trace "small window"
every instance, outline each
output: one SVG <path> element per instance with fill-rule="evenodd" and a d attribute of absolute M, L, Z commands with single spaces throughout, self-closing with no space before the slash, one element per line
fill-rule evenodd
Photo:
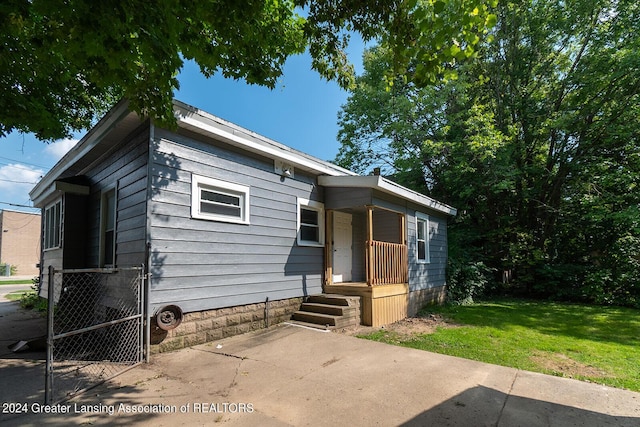
<path fill-rule="evenodd" d="M 102 198 L 102 260 L 101 266 L 105 267 L 115 267 L 116 233 L 116 190 L 113 188 L 103 193 Z"/>
<path fill-rule="evenodd" d="M 61 210 L 62 201 L 60 200 L 45 208 L 44 221 L 44 250 L 59 248 L 61 243 L 61 220 L 62 208 Z"/>
<path fill-rule="evenodd" d="M 416 249 L 417 261 L 420 263 L 429 263 L 430 261 L 429 237 L 428 233 L 429 227 L 429 218 L 427 215 L 416 212 L 416 228 L 417 242 Z"/>
<path fill-rule="evenodd" d="M 298 226 L 297 241 L 299 245 L 310 246 L 324 246 L 324 206 L 322 203 L 303 199 L 298 199 Z"/>
<path fill-rule="evenodd" d="M 249 187 L 223 181 L 215 179 L 192 175 L 192 203 L 191 214 L 193 218 L 245 224 L 249 224 Z"/>

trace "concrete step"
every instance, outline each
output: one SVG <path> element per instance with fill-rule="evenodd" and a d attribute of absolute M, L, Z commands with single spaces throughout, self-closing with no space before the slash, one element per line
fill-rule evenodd
<path fill-rule="evenodd" d="M 355 308 L 353 307 L 327 304 L 310 302 L 306 302 L 302 304 L 300 311 L 304 311 L 318 313 L 333 315 L 338 316 L 349 316 L 355 314 Z"/>
<path fill-rule="evenodd" d="M 302 311 L 296 311 L 292 316 L 292 320 L 298 320 L 310 323 L 316 323 L 314 324 L 324 325 L 335 326 L 337 320 L 340 316 Z"/>
<path fill-rule="evenodd" d="M 307 298 L 307 302 L 312 303 L 326 304 L 330 305 L 341 306 L 349 306 L 349 297 L 339 295 L 331 294 L 321 294 L 317 295 L 312 295 Z"/>
<path fill-rule="evenodd" d="M 349 327 L 358 325 L 360 323 L 359 306 L 359 297 L 330 294 L 311 295 L 301 306 L 299 311 L 295 311 L 290 320 L 307 324 L 312 324 L 321 329 L 332 329 Z"/>
<path fill-rule="evenodd" d="M 334 327 L 327 328 L 326 325 L 321 325 L 313 323 L 306 322 L 298 320 L 292 320 L 294 319 L 287 321 L 287 323 L 289 323 L 297 325 L 320 330 L 326 330 L 331 329 Z"/>
<path fill-rule="evenodd" d="M 303 322 L 312 323 L 323 326 L 325 326 L 330 329 L 346 327 L 352 323 L 351 319 L 343 316 L 338 316 L 319 313 L 308 312 L 304 311 L 296 311 L 292 316 L 292 320 L 303 321 Z"/>

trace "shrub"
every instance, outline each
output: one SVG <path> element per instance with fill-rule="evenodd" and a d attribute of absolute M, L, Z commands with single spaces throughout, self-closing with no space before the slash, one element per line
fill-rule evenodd
<path fill-rule="evenodd" d="M 473 298 L 482 295 L 489 283 L 492 270 L 481 261 L 473 262 L 462 262 L 451 258 L 448 263 L 447 298 L 447 303 L 458 304 L 468 304 L 473 303 Z"/>
<path fill-rule="evenodd" d="M 47 311 L 48 305 L 47 299 L 40 297 L 39 294 L 40 287 L 39 284 L 39 278 L 37 277 L 32 280 L 33 283 L 31 287 L 32 291 L 24 294 L 21 298 L 19 303 L 22 308 L 27 309 L 31 309 L 35 310 L 39 312 L 43 312 Z"/>
<path fill-rule="evenodd" d="M 4 263 L 0 263 L 0 276 L 6 276 L 8 264 Z M 17 271 L 17 266 L 15 265 L 10 265 L 10 275 L 15 275 Z"/>

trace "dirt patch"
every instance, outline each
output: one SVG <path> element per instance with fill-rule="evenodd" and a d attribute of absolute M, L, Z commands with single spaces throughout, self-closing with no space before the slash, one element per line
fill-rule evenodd
<path fill-rule="evenodd" d="M 607 372 L 601 369 L 575 361 L 566 355 L 561 353 L 544 353 L 540 352 L 530 357 L 530 359 L 540 367 L 550 371 L 554 374 L 569 378 L 589 377 L 590 378 L 600 378 L 608 376 Z"/>
<path fill-rule="evenodd" d="M 407 318 L 391 324 L 378 327 L 369 327 L 360 325 L 356 327 L 336 330 L 337 332 L 349 335 L 363 335 L 375 332 L 381 330 L 392 332 L 403 337 L 410 337 L 416 335 L 430 334 L 436 331 L 438 327 L 450 328 L 460 326 L 447 321 L 440 315 L 436 314 L 428 314 L 424 316 Z"/>

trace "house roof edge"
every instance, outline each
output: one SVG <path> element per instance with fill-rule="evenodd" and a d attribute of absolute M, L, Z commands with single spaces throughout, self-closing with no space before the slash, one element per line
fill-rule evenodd
<path fill-rule="evenodd" d="M 95 126 L 91 128 L 83 138 L 56 163 L 32 189 L 29 194 L 36 208 L 56 190 L 55 182 L 68 167 L 76 162 L 100 143 L 103 135 L 109 131 L 112 127 L 130 113 L 128 100 L 124 99 L 116 104 Z"/>
<path fill-rule="evenodd" d="M 320 176 L 318 180 L 319 184 L 326 187 L 368 188 L 375 189 L 401 198 L 429 208 L 436 211 L 452 216 L 457 215 L 457 209 L 436 200 L 432 198 L 407 188 L 381 176 L 374 175 L 372 176 Z"/>
<path fill-rule="evenodd" d="M 357 175 L 356 173 L 278 142 L 252 131 L 220 118 L 205 111 L 178 100 L 174 100 L 174 108 L 179 126 L 199 133 L 213 135 L 224 140 L 228 144 L 268 157 L 292 163 L 297 167 L 321 174 L 334 176 L 351 175 Z"/>

